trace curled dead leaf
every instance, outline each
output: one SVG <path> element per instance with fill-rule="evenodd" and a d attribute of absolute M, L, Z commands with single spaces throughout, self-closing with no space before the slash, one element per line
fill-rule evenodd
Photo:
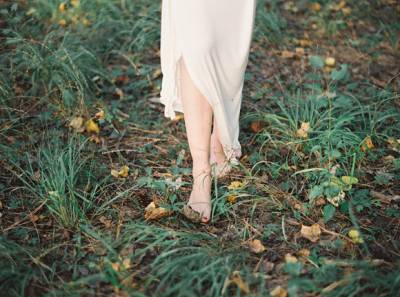
<path fill-rule="evenodd" d="M 144 216 L 146 220 L 157 220 L 166 217 L 170 216 L 172 212 L 162 207 L 157 207 L 157 206 L 153 200 L 145 209 L 145 213 Z"/>
<path fill-rule="evenodd" d="M 307 239 L 311 241 L 312 242 L 316 242 L 320 239 L 321 231 L 319 224 L 315 224 L 317 223 L 314 224 L 310 226 L 302 225 L 301 230 L 300 232 L 302 237 Z"/>

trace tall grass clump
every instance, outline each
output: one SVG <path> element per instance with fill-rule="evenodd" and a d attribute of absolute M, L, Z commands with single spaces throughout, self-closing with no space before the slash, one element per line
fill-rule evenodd
<path fill-rule="evenodd" d="M 97 180 L 95 176 L 92 172 L 95 168 L 95 162 L 90 154 L 84 154 L 85 141 L 79 141 L 76 137 L 72 137 L 66 142 L 65 147 L 58 140 L 52 141 L 46 145 L 42 145 L 37 152 L 37 156 L 27 155 L 27 169 L 23 169 L 19 167 L 20 173 L 19 177 L 29 191 L 37 197 L 45 204 L 50 213 L 61 226 L 65 228 L 73 228 L 86 220 L 89 213 L 95 206 L 96 193 L 101 186 L 101 181 Z"/>

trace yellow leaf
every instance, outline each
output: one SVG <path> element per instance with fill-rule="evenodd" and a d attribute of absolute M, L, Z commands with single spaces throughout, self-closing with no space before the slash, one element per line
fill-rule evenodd
<path fill-rule="evenodd" d="M 111 171 L 111 175 L 114 177 L 118 178 L 119 176 L 119 171 L 115 169 L 112 169 Z"/>
<path fill-rule="evenodd" d="M 309 122 L 301 122 L 301 127 L 297 130 L 296 134 L 298 137 L 307 138 L 308 136 L 308 131 L 310 130 L 310 126 Z"/>
<path fill-rule="evenodd" d="M 71 2 L 72 6 L 76 7 L 79 6 L 79 0 L 71 0 Z"/>
<path fill-rule="evenodd" d="M 306 258 L 310 256 L 310 250 L 306 249 L 301 249 L 298 253 L 299 256 L 305 258 Z"/>
<path fill-rule="evenodd" d="M 236 203 L 238 197 L 235 195 L 230 195 L 227 197 L 227 201 L 232 204 Z"/>
<path fill-rule="evenodd" d="M 70 121 L 69 126 L 78 132 L 83 132 L 84 130 L 83 123 L 84 125 L 84 119 L 81 117 L 75 117 Z"/>
<path fill-rule="evenodd" d="M 325 60 L 325 65 L 330 67 L 334 67 L 336 62 L 335 58 L 331 57 L 327 57 Z"/>
<path fill-rule="evenodd" d="M 87 19 L 85 17 L 82 21 L 82 22 L 84 26 L 89 26 L 90 25 L 90 21 Z"/>
<path fill-rule="evenodd" d="M 243 182 L 239 181 L 232 181 L 228 187 L 229 190 L 233 190 L 243 187 Z"/>
<path fill-rule="evenodd" d="M 120 272 L 120 266 L 119 262 L 115 262 L 111 263 L 111 265 L 113 270 L 118 272 L 119 270 Z"/>
<path fill-rule="evenodd" d="M 321 10 L 321 6 L 320 3 L 314 2 L 315 3 L 311 3 L 310 8 L 312 10 L 317 12 Z"/>
<path fill-rule="evenodd" d="M 342 176 L 341 178 L 344 183 L 348 185 L 358 184 L 356 183 L 358 183 L 358 179 L 356 177 L 350 176 Z"/>
<path fill-rule="evenodd" d="M 318 224 L 314 224 L 310 226 L 302 225 L 300 233 L 301 233 L 301 236 L 311 241 L 312 242 L 316 242 L 320 239 L 321 231 L 320 227 Z"/>
<path fill-rule="evenodd" d="M 125 166 L 122 167 L 118 173 L 118 176 L 124 178 L 128 176 L 129 174 L 129 167 L 125 165 Z"/>
<path fill-rule="evenodd" d="M 97 133 L 97 135 L 100 131 L 100 129 L 97 123 L 91 119 L 86 123 L 86 131 L 89 133 Z"/>
<path fill-rule="evenodd" d="M 354 229 L 350 229 L 352 230 L 349 230 L 348 235 L 354 243 L 363 243 L 363 241 L 358 230 Z"/>
<path fill-rule="evenodd" d="M 65 27 L 67 23 L 66 20 L 62 19 L 60 20 L 59 20 L 58 24 L 63 27 Z"/>
<path fill-rule="evenodd" d="M 58 8 L 60 12 L 64 12 L 66 7 L 66 4 L 64 3 L 60 3 L 59 7 Z"/>
<path fill-rule="evenodd" d="M 157 220 L 161 218 L 170 216 L 172 212 L 162 207 L 157 207 L 154 201 L 153 201 L 145 208 L 145 212 L 144 216 L 146 220 Z"/>
<path fill-rule="evenodd" d="M 345 16 L 349 16 L 351 13 L 351 8 L 347 7 L 343 7 L 345 8 L 342 8 L 342 12 Z"/>
<path fill-rule="evenodd" d="M 240 273 L 239 271 L 235 271 L 232 273 L 231 280 L 232 282 L 237 285 L 237 286 L 243 293 L 248 294 L 250 293 L 249 285 L 241 278 Z"/>
<path fill-rule="evenodd" d="M 274 297 L 287 297 L 288 294 L 286 290 L 280 286 L 278 286 L 274 288 L 270 293 L 271 296 Z"/>
<path fill-rule="evenodd" d="M 294 256 L 289 253 L 288 252 L 285 256 L 285 262 L 288 263 L 294 263 L 298 262 L 298 259 Z"/>
<path fill-rule="evenodd" d="M 375 147 L 370 136 L 367 136 L 363 141 L 362 145 L 361 146 L 361 150 L 364 151 L 371 149 L 373 149 Z"/>
<path fill-rule="evenodd" d="M 264 252 L 266 248 L 265 247 L 261 242 L 260 240 L 256 239 L 254 239 L 248 243 L 248 245 L 251 251 L 255 253 L 260 253 Z"/>

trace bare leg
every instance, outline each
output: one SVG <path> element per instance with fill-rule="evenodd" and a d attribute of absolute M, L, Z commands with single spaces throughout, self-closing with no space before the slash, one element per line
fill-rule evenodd
<path fill-rule="evenodd" d="M 219 135 L 216 123 L 215 117 L 214 116 L 213 125 L 213 129 L 211 137 L 211 163 L 214 163 L 221 164 L 227 161 L 222 145 L 219 139 Z"/>
<path fill-rule="evenodd" d="M 210 165 L 209 161 L 210 155 L 210 146 L 212 119 L 212 108 L 205 97 L 201 93 L 194 84 L 187 70 L 183 59 L 181 59 L 180 67 L 181 79 L 181 93 L 185 124 L 189 146 L 193 162 L 193 167 L 192 171 L 193 179 L 193 186 L 188 205 L 194 210 L 201 214 L 203 222 L 208 222 L 211 215 L 211 184 Z"/>

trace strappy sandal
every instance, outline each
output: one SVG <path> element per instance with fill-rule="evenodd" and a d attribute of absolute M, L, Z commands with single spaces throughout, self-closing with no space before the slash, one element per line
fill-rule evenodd
<path fill-rule="evenodd" d="M 211 203 L 207 202 L 197 202 L 199 203 L 194 203 L 188 204 L 184 206 L 182 212 L 185 217 L 191 221 L 195 223 L 208 224 L 210 220 L 210 218 L 209 217 L 207 221 L 203 221 L 204 216 L 197 211 L 193 209 L 190 205 L 198 204 L 208 204 L 211 208 Z"/>
<path fill-rule="evenodd" d="M 196 202 L 190 203 L 190 202 L 184 206 L 182 210 L 182 213 L 186 218 L 195 223 L 200 223 L 205 224 L 209 223 L 210 219 L 209 217 L 207 221 L 203 221 L 204 216 L 199 212 L 195 210 L 191 207 L 191 205 L 200 204 L 207 204 L 211 206 L 211 202 Z M 203 170 L 200 174 L 193 178 L 193 180 L 205 173 L 206 175 L 211 177 L 211 172 L 207 170 L 208 171 Z"/>

